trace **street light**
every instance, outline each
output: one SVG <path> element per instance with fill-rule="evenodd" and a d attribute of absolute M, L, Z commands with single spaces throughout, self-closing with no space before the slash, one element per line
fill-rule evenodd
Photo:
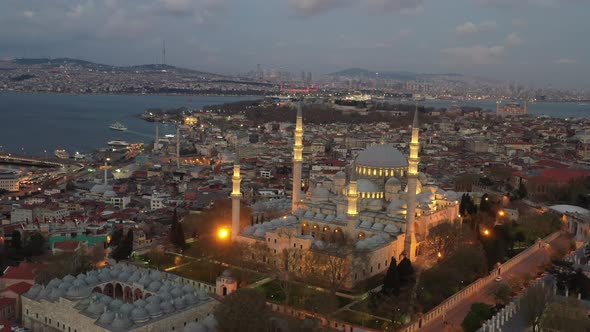
<path fill-rule="evenodd" d="M 217 234 L 218 238 L 224 240 L 229 237 L 229 233 L 228 229 L 224 228 L 220 228 L 222 229 L 219 229 Z"/>
<path fill-rule="evenodd" d="M 490 235 L 490 231 L 487 229 L 486 228 L 483 232 L 484 235 L 489 236 Z"/>
<path fill-rule="evenodd" d="M 504 217 L 505 216 L 505 212 L 502 210 L 498 212 L 498 214 L 500 217 Z"/>

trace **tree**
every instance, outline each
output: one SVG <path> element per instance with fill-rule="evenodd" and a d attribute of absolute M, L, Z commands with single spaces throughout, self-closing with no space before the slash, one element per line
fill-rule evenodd
<path fill-rule="evenodd" d="M 480 204 L 479 211 L 487 213 L 493 213 L 492 209 L 492 205 L 489 198 L 488 194 L 486 192 L 481 198 Z"/>
<path fill-rule="evenodd" d="M 470 310 L 464 319 L 461 325 L 465 332 L 474 332 L 478 330 L 482 326 L 483 322 L 491 318 L 493 313 L 492 312 L 492 308 L 488 305 L 484 303 L 473 303 Z"/>
<path fill-rule="evenodd" d="M 21 233 L 18 231 L 16 230 L 12 232 L 11 247 L 18 251 L 19 250 L 22 248 L 22 244 Z"/>
<path fill-rule="evenodd" d="M 44 236 L 40 233 L 38 232 L 34 232 L 29 238 L 29 240 L 25 248 L 26 250 L 27 256 L 38 256 L 44 253 L 45 251 L 45 240 Z"/>
<path fill-rule="evenodd" d="M 176 209 L 175 208 L 170 230 L 169 237 L 170 242 L 182 251 L 186 248 L 186 240 L 182 226 L 179 221 Z"/>
<path fill-rule="evenodd" d="M 518 188 L 516 193 L 518 198 L 521 199 L 525 198 L 527 195 L 528 193 L 525 184 L 521 182 Z"/>
<path fill-rule="evenodd" d="M 118 246 L 120 242 L 123 237 L 123 229 L 119 228 L 115 230 L 114 230 L 112 234 L 110 243 L 108 244 L 112 247 L 114 247 Z"/>
<path fill-rule="evenodd" d="M 129 258 L 129 257 L 133 251 L 133 230 L 128 230 L 128 231 L 125 237 L 119 244 L 113 252 L 112 257 L 118 262 L 121 260 L 125 260 Z"/>
<path fill-rule="evenodd" d="M 539 285 L 535 285 L 528 289 L 522 298 L 520 303 L 521 307 L 527 326 L 531 326 L 533 329 L 533 331 L 538 331 L 538 329 L 541 317 L 549 301 L 551 296 L 549 288 L 544 288 Z"/>
<path fill-rule="evenodd" d="M 397 267 L 397 263 L 394 257 L 392 257 L 391 262 L 386 273 L 384 280 L 382 289 L 385 294 L 389 296 L 393 295 L 398 296 L 400 289 L 400 280 Z"/>
<path fill-rule="evenodd" d="M 497 283 L 489 290 L 488 295 L 489 295 L 493 297 L 497 307 L 499 307 L 505 305 L 510 301 L 511 289 L 507 284 L 503 283 Z"/>
<path fill-rule="evenodd" d="M 426 240 L 426 247 L 434 254 L 440 253 L 443 257 L 447 257 L 458 248 L 460 247 L 463 241 L 461 227 L 459 224 L 455 224 L 443 221 L 429 230 Z"/>
<path fill-rule="evenodd" d="M 590 330 L 590 319 L 588 318 L 587 311 L 577 299 L 567 299 L 564 301 L 556 301 L 549 303 L 541 317 L 539 325 L 542 330 L 551 331 L 586 332 Z"/>
<path fill-rule="evenodd" d="M 216 309 L 214 314 L 218 323 L 218 330 L 221 332 L 236 332 L 240 331 L 249 332 L 267 331 L 267 321 L 269 317 L 269 310 L 266 305 L 265 296 L 260 292 L 254 289 L 246 288 L 242 288 L 232 293 L 224 299 L 220 305 Z"/>
<path fill-rule="evenodd" d="M 400 262 L 397 267 L 398 272 L 400 281 L 400 284 L 402 287 L 409 284 L 412 280 L 415 272 L 411 262 L 407 257 L 404 257 Z"/>

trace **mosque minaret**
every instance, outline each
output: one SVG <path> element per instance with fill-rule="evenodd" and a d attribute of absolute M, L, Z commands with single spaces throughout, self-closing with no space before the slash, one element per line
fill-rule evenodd
<path fill-rule="evenodd" d="M 417 200 L 416 202 L 417 192 L 417 185 L 419 173 L 418 170 L 419 159 L 418 155 L 420 146 L 419 141 L 418 111 L 416 107 L 413 121 L 410 148 L 410 155 L 408 161 L 408 188 L 407 193 L 408 193 L 406 221 L 406 234 L 404 246 L 404 252 L 411 261 L 415 260 L 416 252 L 415 219 Z"/>
<path fill-rule="evenodd" d="M 303 127 L 302 108 L 301 104 L 298 104 L 297 108 L 296 127 L 294 137 L 293 167 L 293 178 L 292 201 L 292 213 L 296 210 L 300 202 L 301 198 L 302 167 L 303 159 Z"/>
<path fill-rule="evenodd" d="M 232 205 L 232 217 L 231 236 L 232 240 L 235 240 L 239 233 L 240 229 L 240 203 L 242 196 L 241 190 L 240 186 L 241 182 L 240 165 L 238 164 L 233 166 L 233 173 L 232 182 L 233 186 L 231 195 Z"/>

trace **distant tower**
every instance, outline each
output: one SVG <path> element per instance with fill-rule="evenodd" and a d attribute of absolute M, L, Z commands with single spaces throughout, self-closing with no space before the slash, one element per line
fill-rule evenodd
<path fill-rule="evenodd" d="M 240 165 L 238 164 L 234 164 L 232 182 L 233 186 L 231 195 L 232 203 L 232 222 L 231 237 L 233 241 L 239 233 L 240 227 L 240 203 L 242 196 L 240 186 L 241 182 Z"/>
<path fill-rule="evenodd" d="M 302 107 L 301 102 L 297 106 L 296 127 L 294 137 L 293 167 L 293 178 L 292 201 L 292 211 L 294 212 L 297 208 L 300 201 L 301 193 L 302 171 L 302 165 L 303 159 L 302 155 L 303 149 L 303 130 Z"/>
<path fill-rule="evenodd" d="M 261 66 L 261 64 L 257 64 L 257 69 L 256 76 L 257 76 L 256 78 L 260 80 L 262 80 L 264 77 L 263 72 Z"/>
<path fill-rule="evenodd" d="M 166 55 L 165 40 L 163 40 L 162 51 L 162 65 L 166 65 Z"/>
<path fill-rule="evenodd" d="M 496 102 L 496 114 L 500 114 L 500 108 L 501 102 L 502 101 L 498 100 Z"/>
<path fill-rule="evenodd" d="M 404 250 L 407 258 L 414 262 L 416 252 L 416 242 L 414 222 L 415 222 L 415 215 L 417 183 L 419 174 L 418 169 L 419 159 L 418 155 L 419 151 L 419 136 L 418 113 L 418 109 L 416 105 L 412 128 L 412 133 L 410 147 L 410 155 L 408 161 L 408 195 L 407 204 L 406 227 L 406 234 L 404 246 Z"/>
<path fill-rule="evenodd" d="M 176 162 L 177 168 L 180 168 L 180 129 L 179 125 L 177 125 L 176 136 Z"/>
<path fill-rule="evenodd" d="M 356 163 L 353 162 L 351 166 L 349 188 L 347 194 L 347 200 L 348 202 L 346 219 L 347 223 L 346 229 L 348 236 L 354 239 L 354 234 L 356 226 L 356 221 L 358 214 L 357 203 L 358 199 L 357 180 L 356 167 Z"/>
<path fill-rule="evenodd" d="M 153 147 L 154 152 L 157 152 L 159 149 L 159 123 L 157 122 L 156 121 L 155 136 L 154 149 Z"/>

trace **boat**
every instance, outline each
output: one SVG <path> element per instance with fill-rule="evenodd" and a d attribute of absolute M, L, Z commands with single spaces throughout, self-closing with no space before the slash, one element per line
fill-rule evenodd
<path fill-rule="evenodd" d="M 112 140 L 114 141 L 110 141 L 107 143 L 110 147 L 111 146 L 128 147 L 130 144 L 128 142 L 124 141 Z"/>
<path fill-rule="evenodd" d="M 66 151 L 65 149 L 58 149 L 57 151 L 56 149 L 54 153 L 57 158 L 62 159 L 69 159 L 70 157 L 70 156 Z"/>
<path fill-rule="evenodd" d="M 119 122 L 114 122 L 116 123 L 111 124 L 109 128 L 115 130 L 121 131 L 125 131 L 128 129 L 124 125 Z"/>

